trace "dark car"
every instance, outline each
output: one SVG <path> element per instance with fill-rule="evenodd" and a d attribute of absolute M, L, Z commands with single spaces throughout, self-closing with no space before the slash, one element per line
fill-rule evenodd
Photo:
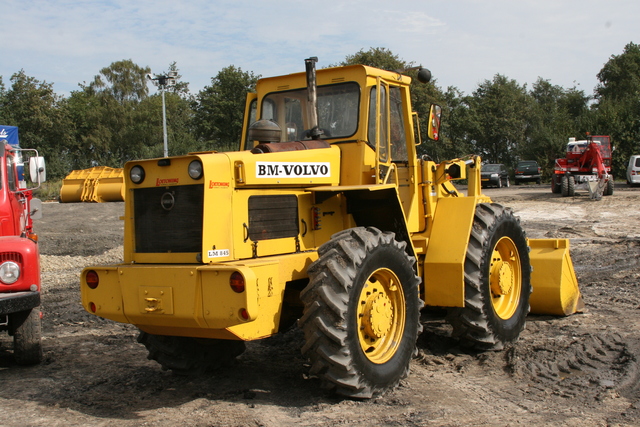
<path fill-rule="evenodd" d="M 540 185 L 541 181 L 541 169 L 537 162 L 529 160 L 527 161 L 519 161 L 514 171 L 515 175 L 515 184 L 518 185 L 523 182 L 535 182 Z"/>
<path fill-rule="evenodd" d="M 507 169 L 504 164 L 486 164 L 481 166 L 481 186 L 484 187 L 494 186 L 500 188 L 504 186 L 509 187 L 510 186 L 509 175 Z"/>

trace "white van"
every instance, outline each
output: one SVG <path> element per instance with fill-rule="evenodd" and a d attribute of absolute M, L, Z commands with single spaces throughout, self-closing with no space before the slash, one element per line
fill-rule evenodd
<path fill-rule="evenodd" d="M 628 166 L 626 175 L 627 183 L 632 186 L 636 185 L 640 185 L 640 155 L 631 155 Z"/>

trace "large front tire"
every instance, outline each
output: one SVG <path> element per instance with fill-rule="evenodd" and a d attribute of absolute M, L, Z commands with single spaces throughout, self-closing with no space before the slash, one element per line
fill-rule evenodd
<path fill-rule="evenodd" d="M 321 378 L 324 387 L 341 395 L 354 398 L 367 398 L 393 388 L 407 375 L 410 361 L 416 350 L 416 340 L 422 328 L 419 320 L 422 303 L 419 297 L 420 280 L 414 269 L 415 260 L 405 252 L 406 243 L 397 241 L 394 234 L 373 228 L 358 227 L 338 233 L 328 242 L 319 248 L 319 258 L 308 270 L 310 282 L 301 295 L 306 310 L 299 323 L 304 332 L 306 342 L 301 352 L 312 361 L 311 373 Z"/>
<path fill-rule="evenodd" d="M 216 370 L 225 365 L 230 363 L 246 349 L 244 341 L 212 339 L 205 339 L 186 337 L 155 335 L 141 331 L 137 340 L 148 349 L 148 359 L 157 361 L 164 370 L 170 370 L 177 375 L 198 375 Z"/>
<path fill-rule="evenodd" d="M 518 220 L 511 211 L 495 203 L 477 205 L 464 266 L 465 278 L 465 307 L 451 309 L 447 318 L 454 328 L 453 335 L 459 337 L 462 345 L 480 350 L 500 350 L 508 343 L 516 341 L 524 327 L 529 308 L 529 299 L 531 291 L 530 276 L 530 262 L 525 234 Z"/>
<path fill-rule="evenodd" d="M 41 342 L 41 314 L 39 308 L 34 308 L 28 311 L 12 314 L 12 322 L 15 322 L 13 331 L 14 351 L 14 357 L 17 364 L 24 365 L 33 365 L 41 362 L 43 354 Z"/>
<path fill-rule="evenodd" d="M 613 195 L 614 191 L 614 181 L 613 176 L 610 176 L 608 180 L 604 191 L 604 195 L 607 196 Z"/>

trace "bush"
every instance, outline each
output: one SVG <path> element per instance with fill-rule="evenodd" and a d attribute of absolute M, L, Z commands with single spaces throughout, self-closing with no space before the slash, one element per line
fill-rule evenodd
<path fill-rule="evenodd" d="M 40 187 L 34 191 L 34 196 L 44 201 L 55 201 L 59 200 L 59 196 L 62 185 L 62 180 L 57 180 L 53 181 L 49 181 L 42 183 Z"/>

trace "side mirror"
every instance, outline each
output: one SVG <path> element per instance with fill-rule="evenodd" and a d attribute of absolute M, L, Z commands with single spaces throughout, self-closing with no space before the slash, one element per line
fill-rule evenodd
<path fill-rule="evenodd" d="M 46 170 L 44 157 L 38 156 L 34 156 L 29 158 L 29 166 L 30 178 L 32 182 L 39 184 L 46 181 Z"/>
<path fill-rule="evenodd" d="M 435 141 L 439 141 L 439 130 L 441 122 L 442 108 L 436 104 L 432 104 L 430 110 L 429 116 L 428 137 Z"/>
<path fill-rule="evenodd" d="M 29 214 L 30 214 L 32 220 L 37 220 L 42 219 L 42 203 L 40 199 L 34 198 L 30 201 L 30 206 L 31 210 Z"/>

